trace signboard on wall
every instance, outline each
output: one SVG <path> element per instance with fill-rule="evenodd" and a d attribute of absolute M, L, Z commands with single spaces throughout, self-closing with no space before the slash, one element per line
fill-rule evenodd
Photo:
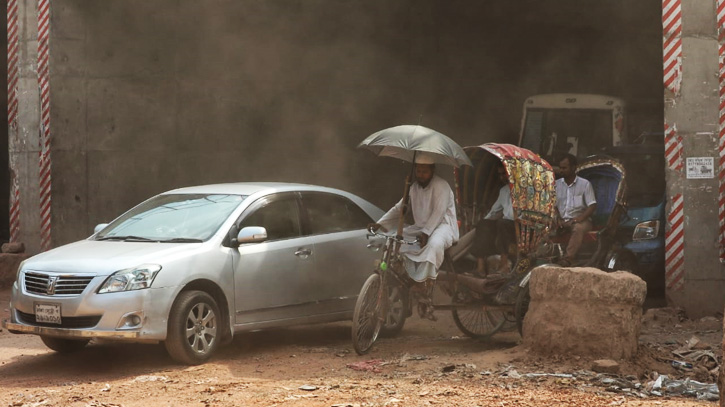
<path fill-rule="evenodd" d="M 687 179 L 710 179 L 714 178 L 714 157 L 686 157 L 686 173 Z"/>

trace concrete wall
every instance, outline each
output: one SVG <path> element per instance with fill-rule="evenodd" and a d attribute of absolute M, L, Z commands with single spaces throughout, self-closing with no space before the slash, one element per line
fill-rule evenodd
<path fill-rule="evenodd" d="M 684 284 L 681 289 L 667 289 L 667 296 L 672 305 L 683 307 L 691 318 L 721 312 L 725 303 L 725 270 L 719 260 L 718 209 L 718 147 L 719 121 L 718 46 L 715 1 L 684 0 L 682 4 L 682 50 L 683 56 L 681 92 L 677 94 L 665 91 L 665 120 L 670 125 L 676 125 L 678 134 L 682 137 L 682 159 L 689 157 L 714 157 L 715 177 L 710 179 L 687 179 L 686 168 L 681 171 L 667 169 L 667 197 L 682 193 L 684 200 Z"/>
<path fill-rule="evenodd" d="M 148 196 L 175 187 L 214 182 L 267 180 L 315 183 L 351 190 L 386 208 L 399 198 L 406 165 L 354 149 L 358 142 L 374 131 L 398 124 L 419 122 L 449 135 L 463 145 L 516 140 L 523 101 L 528 95 L 550 92 L 583 92 L 611 94 L 633 100 L 661 99 L 661 33 L 659 1 L 602 1 L 585 4 L 574 0 L 503 2 L 387 0 L 230 0 L 208 1 L 182 0 L 52 1 L 51 30 L 51 116 L 53 175 L 53 246 L 88 236 L 95 224 L 110 220 Z M 34 1 L 23 0 L 25 86 L 21 105 L 24 132 L 11 141 L 11 152 L 20 164 L 23 195 L 22 237 L 31 252 L 37 251 L 37 87 L 34 82 Z"/>

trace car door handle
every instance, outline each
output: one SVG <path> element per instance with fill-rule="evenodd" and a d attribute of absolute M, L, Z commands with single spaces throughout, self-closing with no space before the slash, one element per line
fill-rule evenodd
<path fill-rule="evenodd" d="M 311 255 L 312 251 L 309 249 L 299 249 L 293 253 L 297 256 L 302 258 L 306 258 Z"/>

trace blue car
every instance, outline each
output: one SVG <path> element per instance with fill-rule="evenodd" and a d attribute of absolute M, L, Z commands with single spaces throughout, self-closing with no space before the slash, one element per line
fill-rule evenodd
<path fill-rule="evenodd" d="M 622 162 L 628 174 L 636 174 L 627 178 L 627 215 L 620 223 L 617 235 L 620 242 L 638 258 L 638 273 L 648 284 L 649 294 L 661 294 L 664 288 L 665 230 L 665 177 L 664 144 L 631 144 L 622 146 L 608 148 L 606 153 Z"/>

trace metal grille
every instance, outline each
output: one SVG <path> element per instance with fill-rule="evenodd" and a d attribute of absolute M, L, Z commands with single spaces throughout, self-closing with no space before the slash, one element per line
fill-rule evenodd
<path fill-rule="evenodd" d="M 62 328 L 91 328 L 97 325 L 102 316 L 65 317 L 61 317 L 61 324 L 45 323 L 40 323 L 36 322 L 36 315 L 17 311 L 18 320 L 23 323 L 38 326 Z"/>
<path fill-rule="evenodd" d="M 86 287 L 95 276 L 89 276 L 63 275 L 53 276 L 46 274 L 34 272 L 26 272 L 24 279 L 25 288 L 27 292 L 44 295 L 80 295 Z M 51 277 L 57 278 L 54 288 L 49 294 L 48 290 L 51 282 Z"/>

